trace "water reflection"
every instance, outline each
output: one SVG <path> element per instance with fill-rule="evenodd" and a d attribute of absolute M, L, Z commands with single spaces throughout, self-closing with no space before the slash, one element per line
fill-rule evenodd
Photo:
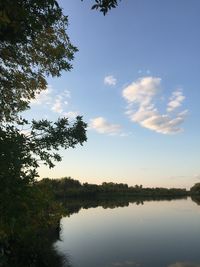
<path fill-rule="evenodd" d="M 41 194 L 38 188 L 24 187 L 24 190 L 20 190 L 16 187 L 14 192 L 7 190 L 0 192 L 0 266 L 7 267 L 61 267 L 65 263 L 65 266 L 71 266 L 69 260 L 60 252 L 54 248 L 53 243 L 60 239 L 60 234 L 59 221 L 62 210 L 57 208 L 59 205 L 44 192 Z M 53 211 L 49 207 L 56 207 L 57 214 L 51 216 L 49 211 Z M 52 220 L 47 218 L 48 213 Z M 46 208 L 46 212 L 44 212 L 44 207 Z M 45 225 L 45 220 L 48 222 Z"/>
<path fill-rule="evenodd" d="M 194 202 L 198 205 L 200 205 L 200 196 L 196 195 L 197 196 L 193 195 L 191 198 L 193 202 Z"/>
<path fill-rule="evenodd" d="M 112 266 L 119 267 L 140 267 L 141 265 L 140 264 L 133 261 L 126 261 L 124 262 L 116 262 L 112 264 Z"/>
<path fill-rule="evenodd" d="M 200 205 L 200 198 L 194 197 L 192 202 L 190 198 L 174 199 L 155 199 L 150 198 L 142 199 L 135 198 L 129 199 L 124 198 L 112 199 L 80 200 L 67 201 L 64 203 L 69 217 L 63 218 L 62 223 L 63 227 L 61 235 L 62 241 L 58 241 L 56 244 L 58 251 L 70 255 L 71 263 L 74 267 L 151 267 L 200 267 L 200 257 L 199 253 L 200 241 L 200 218 L 199 207 L 193 203 Z"/>
<path fill-rule="evenodd" d="M 180 262 L 177 262 L 168 266 L 169 267 L 200 267 L 200 262 L 199 264 L 197 263 Z"/>
<path fill-rule="evenodd" d="M 31 236 L 31 233 L 24 236 L 23 243 L 16 243 L 15 252 L 12 259 L 7 262 L 0 263 L 0 266 L 11 267 L 45 267 L 142 267 L 200 267 L 200 256 L 199 252 L 200 242 L 200 197 L 193 196 L 192 199 L 188 198 L 133 198 L 90 199 L 73 199 L 64 201 L 65 210 L 67 217 L 63 218 L 61 222 L 63 230 L 57 229 L 48 233 L 44 233 L 39 236 Z"/>
<path fill-rule="evenodd" d="M 12 245 L 13 249 L 12 254 L 8 252 L 9 257 L 5 258 L 6 257 L 0 257 L 0 266 L 3 267 L 60 267 L 64 266 L 68 267 L 72 267 L 69 259 L 66 254 L 58 251 L 53 245 L 53 244 L 60 239 L 59 235 L 59 231 L 52 231 L 44 233 L 39 236 L 35 236 L 33 231 L 32 236 L 31 234 L 23 235 L 22 239 L 13 241 Z M 1 251 L 0 256 L 3 256 Z"/>
<path fill-rule="evenodd" d="M 124 262 L 117 262 L 112 264 L 112 266 L 117 267 L 143 267 L 138 263 L 136 263 L 132 261 L 126 261 Z M 182 262 L 177 262 L 173 264 L 171 264 L 168 266 L 166 267 L 200 267 L 200 263 L 183 262 Z"/>
<path fill-rule="evenodd" d="M 101 207 L 104 209 L 112 209 L 120 207 L 128 207 L 130 203 L 131 204 L 140 205 L 144 205 L 145 202 L 154 201 L 158 202 L 159 201 L 173 201 L 181 199 L 187 199 L 187 196 L 182 196 L 178 197 L 148 197 L 144 198 L 132 197 L 119 197 L 105 198 L 85 199 L 78 198 L 74 199 L 68 199 L 63 202 L 64 208 L 65 206 L 67 216 L 80 212 L 81 209 L 85 209 Z"/>

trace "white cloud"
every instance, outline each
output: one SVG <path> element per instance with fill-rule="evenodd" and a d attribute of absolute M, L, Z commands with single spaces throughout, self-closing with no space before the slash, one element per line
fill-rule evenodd
<path fill-rule="evenodd" d="M 31 100 L 31 104 L 36 105 L 46 104 L 50 104 L 51 102 L 52 87 L 49 85 L 48 85 L 46 90 L 44 90 L 40 92 L 36 93 L 36 95 L 35 99 L 33 99 Z"/>
<path fill-rule="evenodd" d="M 108 77 L 107 75 L 104 79 L 104 84 L 111 86 L 115 86 L 117 82 L 116 78 L 114 76 L 110 75 Z"/>
<path fill-rule="evenodd" d="M 91 119 L 90 128 L 95 130 L 99 133 L 104 134 L 114 135 L 119 134 L 121 133 L 122 127 L 118 124 L 112 124 L 108 122 L 105 118 L 101 117 L 97 117 L 93 119 Z"/>
<path fill-rule="evenodd" d="M 63 113 L 63 117 L 64 116 L 70 119 L 73 119 L 77 117 L 79 113 L 76 111 L 71 111 Z"/>
<path fill-rule="evenodd" d="M 184 121 L 185 120 L 186 112 L 187 111 L 180 113 L 174 118 L 170 118 L 168 115 L 164 115 L 156 114 L 152 116 L 150 115 L 149 117 L 139 123 L 144 127 L 153 130 L 159 133 L 166 134 L 173 134 L 182 132 L 183 130 L 180 126 Z"/>
<path fill-rule="evenodd" d="M 200 174 L 196 174 L 195 173 L 194 178 L 199 180 L 200 178 Z"/>
<path fill-rule="evenodd" d="M 64 115 L 66 107 L 68 104 L 68 99 L 71 98 L 70 91 L 66 90 L 64 91 L 60 94 L 55 96 L 54 98 L 52 95 L 52 108 L 50 109 L 56 113 L 60 113 L 58 114 Z"/>
<path fill-rule="evenodd" d="M 122 132 L 122 134 L 121 132 L 119 136 L 122 137 L 128 137 L 132 135 L 132 132 Z"/>
<path fill-rule="evenodd" d="M 54 99 L 52 96 L 52 105 L 51 110 L 55 112 L 56 113 L 58 113 L 64 115 L 66 106 L 68 105 L 68 100 L 70 97 L 70 92 L 66 90 L 64 91 L 60 94 L 55 96 Z"/>
<path fill-rule="evenodd" d="M 68 104 L 68 99 L 71 98 L 70 91 L 66 90 L 62 91 L 61 93 L 57 95 L 53 94 L 53 90 L 51 86 L 49 84 L 47 88 L 47 89 L 40 92 L 41 93 L 36 94 L 36 98 L 31 101 L 31 104 L 34 105 L 41 105 L 45 106 L 48 105 L 53 112 L 58 113 L 63 116 L 66 112 L 66 107 Z M 69 115 L 72 115 L 70 112 Z"/>
<path fill-rule="evenodd" d="M 173 92 L 171 98 L 170 96 L 170 100 L 168 104 L 167 111 L 170 112 L 174 111 L 176 109 L 181 106 L 183 101 L 184 101 L 185 97 L 183 94 L 181 90 L 177 90 Z"/>
<path fill-rule="evenodd" d="M 135 82 L 128 86 L 123 90 L 123 96 L 129 103 L 133 103 L 140 104 L 140 106 L 145 106 L 149 105 L 153 98 L 155 94 L 157 94 L 160 89 L 160 85 L 161 79 L 159 78 L 148 77 L 144 77 L 139 79 Z"/>
<path fill-rule="evenodd" d="M 61 95 L 57 95 L 51 109 L 53 109 L 51 110 L 57 113 L 60 113 L 60 115 L 63 111 L 63 105 L 65 105 L 68 103 L 65 101 L 63 101 L 63 97 Z"/>
<path fill-rule="evenodd" d="M 132 121 L 137 123 L 144 127 L 162 134 L 173 134 L 178 133 L 182 131 L 181 125 L 184 121 L 187 114 L 187 110 L 171 115 L 170 112 L 175 110 L 180 107 L 182 103 L 185 98 L 180 90 L 173 92 L 169 102 L 167 105 L 167 114 L 161 114 L 155 106 L 155 100 L 161 90 L 161 78 L 155 77 L 144 77 L 137 80 L 125 88 L 122 93 L 123 96 L 127 102 L 127 111 L 125 112 Z"/>
<path fill-rule="evenodd" d="M 65 90 L 62 92 L 62 96 L 66 98 L 71 98 L 71 94 L 69 90 Z"/>

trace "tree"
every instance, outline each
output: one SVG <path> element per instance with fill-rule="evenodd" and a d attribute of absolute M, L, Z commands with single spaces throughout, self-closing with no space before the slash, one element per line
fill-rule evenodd
<path fill-rule="evenodd" d="M 7 182 L 10 187 L 11 185 L 9 181 L 18 182 L 20 180 L 26 183 L 33 182 L 37 174 L 36 169 L 41 161 L 51 168 L 54 167 L 54 161 L 60 161 L 61 159 L 60 155 L 56 151 L 61 147 L 66 149 L 70 147 L 74 148 L 78 143 L 83 144 L 87 140 L 86 135 L 86 124 L 83 122 L 81 117 L 77 117 L 76 121 L 72 124 L 70 124 L 67 118 L 63 118 L 54 123 L 44 120 L 37 121 L 33 120 L 28 133 L 24 133 L 12 125 L 7 125 L 3 127 L 0 127 L 0 143 L 1 151 L 0 156 L 1 162 L 0 173 L 1 185 L 5 190 Z M 23 123 L 29 123 L 24 120 Z"/>
<path fill-rule="evenodd" d="M 62 70 L 69 71 L 72 67 L 70 61 L 74 58 L 74 54 L 78 49 L 72 45 L 66 32 L 68 24 L 68 18 L 64 15 L 56 0 L 39 0 L 35 1 L 25 0 L 17 0 L 13 1 L 7 0 L 1 2 L 1 27 L 0 36 L 2 41 L 0 45 L 1 55 L 1 65 L 0 69 L 1 73 L 0 82 L 0 121 L 11 121 L 16 120 L 18 113 L 28 108 L 31 100 L 42 90 L 46 89 L 47 85 L 45 75 L 60 76 Z"/>
<path fill-rule="evenodd" d="M 200 183 L 196 183 L 195 185 L 190 188 L 191 193 L 196 194 L 200 194 Z"/>
<path fill-rule="evenodd" d="M 45 76 L 60 76 L 62 71 L 69 71 L 72 67 L 70 62 L 74 59 L 74 54 L 78 49 L 71 44 L 69 37 L 66 31 L 68 24 L 68 17 L 64 15 L 61 8 L 56 0 L 5 0 L 0 2 L 0 36 L 1 40 L 0 47 L 1 58 L 0 71 L 0 122 L 5 121 L 11 121 L 15 120 L 19 113 L 23 111 L 29 107 L 30 100 L 34 98 L 41 91 L 46 89 L 47 85 Z M 108 10 L 117 6 L 117 0 L 96 0 L 91 9 L 98 9 L 105 14 L 109 11 Z"/>
<path fill-rule="evenodd" d="M 12 258 L 17 248 L 23 247 L 29 236 L 39 236 L 42 228 L 51 226 L 61 218 L 61 213 L 56 203 L 49 198 L 49 193 L 45 193 L 44 188 L 38 188 L 35 184 L 35 177 L 37 177 L 37 166 L 42 162 L 50 167 L 54 167 L 54 161 L 60 161 L 61 157 L 56 151 L 61 147 L 66 149 L 70 147 L 74 148 L 78 144 L 82 144 L 87 140 L 86 133 L 87 124 L 83 122 L 82 117 L 77 117 L 75 121 L 70 124 L 67 118 L 62 118 L 55 122 L 44 120 L 29 122 L 23 118 L 21 112 L 29 108 L 30 101 L 43 90 L 47 88 L 46 76 L 59 77 L 63 71 L 70 71 L 72 67 L 71 62 L 74 58 L 74 54 L 78 49 L 72 45 L 67 33 L 68 17 L 64 15 L 61 8 L 56 0 L 5 0 L 0 2 L 0 77 L 0 202 L 0 211 L 1 215 L 0 226 L 0 247 L 1 255 Z M 98 9 L 105 14 L 111 8 L 116 6 L 117 1 L 104 1 L 95 1 L 93 8 Z M 31 258 L 33 251 L 26 257 L 32 261 L 27 266 L 34 266 L 35 258 Z M 7 266 L 18 266 L 9 262 Z M 4 261 L 0 266 L 6 266 Z M 36 240 L 35 244 L 41 243 Z"/>
<path fill-rule="evenodd" d="M 1 151 L 0 158 L 3 163 L 7 157 L 7 162 L 1 171 L 2 175 L 11 177 L 10 172 L 16 177 L 18 174 L 23 179 L 24 172 L 21 172 L 25 165 L 30 170 L 25 172 L 27 177 L 32 177 L 37 175 L 35 168 L 39 166 L 38 160 L 42 160 L 46 164 L 53 168 L 52 159 L 57 161 L 61 160 L 60 156 L 56 153 L 50 153 L 51 149 L 57 150 L 60 147 L 68 148 L 73 147 L 78 143 L 83 144 L 86 140 L 86 126 L 81 117 L 77 117 L 76 121 L 70 125 L 66 118 L 59 120 L 52 125 L 52 122 L 46 120 L 29 122 L 21 117 L 21 112 L 28 108 L 31 100 L 41 91 L 46 89 L 47 85 L 46 76 L 60 76 L 62 71 L 69 71 L 72 67 L 70 62 L 73 58 L 77 48 L 72 45 L 66 31 L 68 24 L 68 17 L 63 15 L 62 10 L 56 0 L 16 0 L 14 1 L 6 0 L 1 2 L 0 25 L 0 36 L 2 40 L 0 44 L 1 59 L 0 72 L 0 133 Z M 30 129 L 28 136 L 21 133 L 21 129 L 25 127 Z M 18 156 L 14 157 L 15 151 L 19 151 Z M 31 157 L 35 155 L 38 157 Z"/>
<path fill-rule="evenodd" d="M 69 131 L 69 125 L 66 118 L 55 123 L 59 135 L 56 139 L 51 123 L 46 120 L 37 122 L 35 121 L 29 123 L 21 117 L 21 112 L 29 108 L 30 101 L 36 97 L 36 95 L 47 88 L 46 76 L 60 76 L 62 71 L 69 71 L 72 67 L 70 62 L 74 59 L 74 54 L 78 49 L 71 44 L 69 37 L 66 31 L 68 24 L 68 17 L 64 15 L 61 8 L 56 0 L 5 0 L 0 2 L 0 35 L 1 41 L 0 46 L 1 60 L 0 69 L 1 73 L 0 78 L 0 133 L 1 150 L 0 158 L 3 163 L 7 156 L 7 161 L 2 171 L 2 175 L 12 177 L 11 172 L 16 177 L 17 174 L 23 176 L 22 171 L 24 165 L 34 167 L 25 172 L 27 177 L 33 177 L 38 175 L 35 170 L 38 166 L 38 159 L 43 160 L 45 164 L 54 167 L 51 159 L 58 160 L 62 158 L 56 153 L 48 153 L 52 147 L 57 150 L 59 146 L 67 148 L 76 144 L 86 142 L 86 125 L 79 116 L 72 127 L 73 131 Z M 115 8 L 118 4 L 118 0 L 96 0 L 91 9 L 97 9 L 105 15 L 111 8 Z M 30 131 L 30 135 L 23 135 L 19 128 L 25 126 L 29 125 Z M 15 151 L 19 151 L 18 157 L 14 157 Z M 32 158 L 32 154 L 36 155 L 40 158 Z M 36 134 L 36 130 L 41 132 Z M 33 146 L 33 139 L 35 143 Z"/>
<path fill-rule="evenodd" d="M 110 9 L 115 8 L 118 6 L 118 1 L 116 0 L 95 0 L 95 4 L 92 7 L 92 9 L 96 9 L 103 13 L 105 15 Z"/>
<path fill-rule="evenodd" d="M 41 90 L 45 90 L 47 85 L 46 76 L 60 76 L 62 71 L 69 71 L 72 67 L 70 62 L 73 58 L 77 48 L 72 45 L 66 32 L 68 22 L 56 0 L 19 0 L 11 1 L 6 0 L 0 2 L 0 35 L 1 39 L 0 48 L 1 59 L 0 70 L 0 172 L 0 211 L 1 215 L 0 226 L 0 247 L 1 253 L 6 258 L 14 252 L 16 242 L 18 247 L 23 246 L 25 237 L 32 235 L 37 236 L 42 229 L 48 228 L 61 219 L 61 212 L 58 205 L 44 191 L 37 188 L 35 184 L 35 179 L 38 175 L 37 168 L 42 162 L 50 167 L 54 167 L 54 161 L 60 161 L 61 157 L 56 151 L 61 147 L 66 149 L 70 147 L 74 148 L 78 144 L 82 144 L 87 140 L 86 133 L 87 124 L 83 122 L 82 117 L 77 117 L 75 121 L 70 123 L 66 117 L 53 122 L 45 120 L 27 122 L 20 113 L 28 108 L 30 102 Z"/>
<path fill-rule="evenodd" d="M 81 117 L 77 117 L 76 121 L 72 124 L 65 118 L 60 119 L 54 123 L 46 120 L 36 121 L 32 121 L 28 134 L 20 131 L 16 126 L 8 124 L 0 127 L 0 212 L 1 216 L 0 225 L 0 249 L 4 260 L 11 257 L 15 261 L 21 260 L 20 254 L 16 254 L 16 250 L 24 247 L 24 244 L 30 240 L 29 245 L 31 249 L 29 250 L 31 257 L 26 258 L 30 260 L 30 265 L 21 265 L 24 266 L 38 266 L 31 263 L 36 259 L 31 255 L 40 254 L 37 248 L 41 241 L 38 237 L 47 229 L 52 229 L 57 225 L 63 214 L 63 210 L 58 203 L 54 202 L 54 196 L 50 190 L 43 190 L 46 188 L 38 188 L 35 179 L 38 175 L 37 168 L 41 162 L 49 166 L 50 168 L 54 166 L 54 161 L 60 161 L 61 157 L 56 151 L 61 147 L 65 148 L 74 147 L 79 143 L 81 144 L 86 141 L 86 126 Z M 22 266 L 13 263 L 6 266 Z M 31 236 L 35 236 L 36 240 L 32 240 Z M 28 122 L 23 121 L 26 126 Z M 44 264 L 41 266 L 51 266 Z"/>
<path fill-rule="evenodd" d="M 1 147 L 0 154 L 1 168 L 0 178 L 5 181 L 11 181 L 12 180 L 20 184 L 20 180 L 28 183 L 33 180 L 37 175 L 36 169 L 39 165 L 40 160 L 51 167 L 53 167 L 53 160 L 59 161 L 61 158 L 58 153 L 50 152 L 51 149 L 56 150 L 60 147 L 68 148 L 73 147 L 78 143 L 82 144 L 87 140 L 86 135 L 86 129 L 87 125 L 83 122 L 81 117 L 77 117 L 76 121 L 70 126 L 66 118 L 59 120 L 52 125 L 52 122 L 45 120 L 28 122 L 21 117 L 21 112 L 29 108 L 30 101 L 43 90 L 45 90 L 47 86 L 46 76 L 60 76 L 62 71 L 69 71 L 72 67 L 70 62 L 74 59 L 74 54 L 78 49 L 71 44 L 69 37 L 66 31 L 68 24 L 68 17 L 64 15 L 61 8 L 56 0 L 5 0 L 0 2 L 0 36 L 1 40 L 0 47 L 1 60 L 0 69 L 0 143 Z M 115 8 L 118 4 L 118 0 L 96 0 L 91 9 L 97 9 L 105 15 L 111 8 Z M 31 132 L 27 135 L 20 130 L 27 126 Z"/>

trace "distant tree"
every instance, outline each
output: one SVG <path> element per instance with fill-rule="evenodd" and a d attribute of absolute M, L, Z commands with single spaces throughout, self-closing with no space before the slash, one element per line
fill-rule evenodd
<path fill-rule="evenodd" d="M 200 194 L 200 183 L 196 183 L 195 185 L 190 188 L 191 193 Z"/>

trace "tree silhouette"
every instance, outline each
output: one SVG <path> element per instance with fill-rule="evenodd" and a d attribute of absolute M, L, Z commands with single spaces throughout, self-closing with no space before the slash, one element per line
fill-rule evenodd
<path fill-rule="evenodd" d="M 192 186 L 190 190 L 192 194 L 200 194 L 200 183 L 197 183 L 193 186 Z"/>
<path fill-rule="evenodd" d="M 69 71 L 73 68 L 71 62 L 77 49 L 71 42 L 66 30 L 68 26 L 68 17 L 63 14 L 62 9 L 56 0 L 5 0 L 0 2 L 0 53 L 1 57 L 0 72 L 0 170 L 0 211 L 1 215 L 0 226 L 0 266 L 37 266 L 37 260 L 39 256 L 37 246 L 43 242 L 39 237 L 44 236 L 46 229 L 51 230 L 57 227 L 63 212 L 61 205 L 56 202 L 51 190 L 45 185 L 38 185 L 35 179 L 38 175 L 37 168 L 42 162 L 52 168 L 55 161 L 60 161 L 61 157 L 57 152 L 61 146 L 65 149 L 70 147 L 74 148 L 78 144 L 82 145 L 87 140 L 86 133 L 87 126 L 79 115 L 71 124 L 67 118 L 62 118 L 54 122 L 46 120 L 34 120 L 30 122 L 22 117 L 22 112 L 29 108 L 30 102 L 43 90 L 47 88 L 46 76 L 59 77 L 62 71 Z M 104 14 L 109 10 L 117 6 L 117 1 L 104 1 L 96 1 L 92 8 L 98 9 Z M 28 257 L 21 257 L 20 253 L 24 248 Z M 23 258 L 29 260 L 24 265 L 20 265 Z M 50 266 L 40 262 L 38 266 Z"/>

